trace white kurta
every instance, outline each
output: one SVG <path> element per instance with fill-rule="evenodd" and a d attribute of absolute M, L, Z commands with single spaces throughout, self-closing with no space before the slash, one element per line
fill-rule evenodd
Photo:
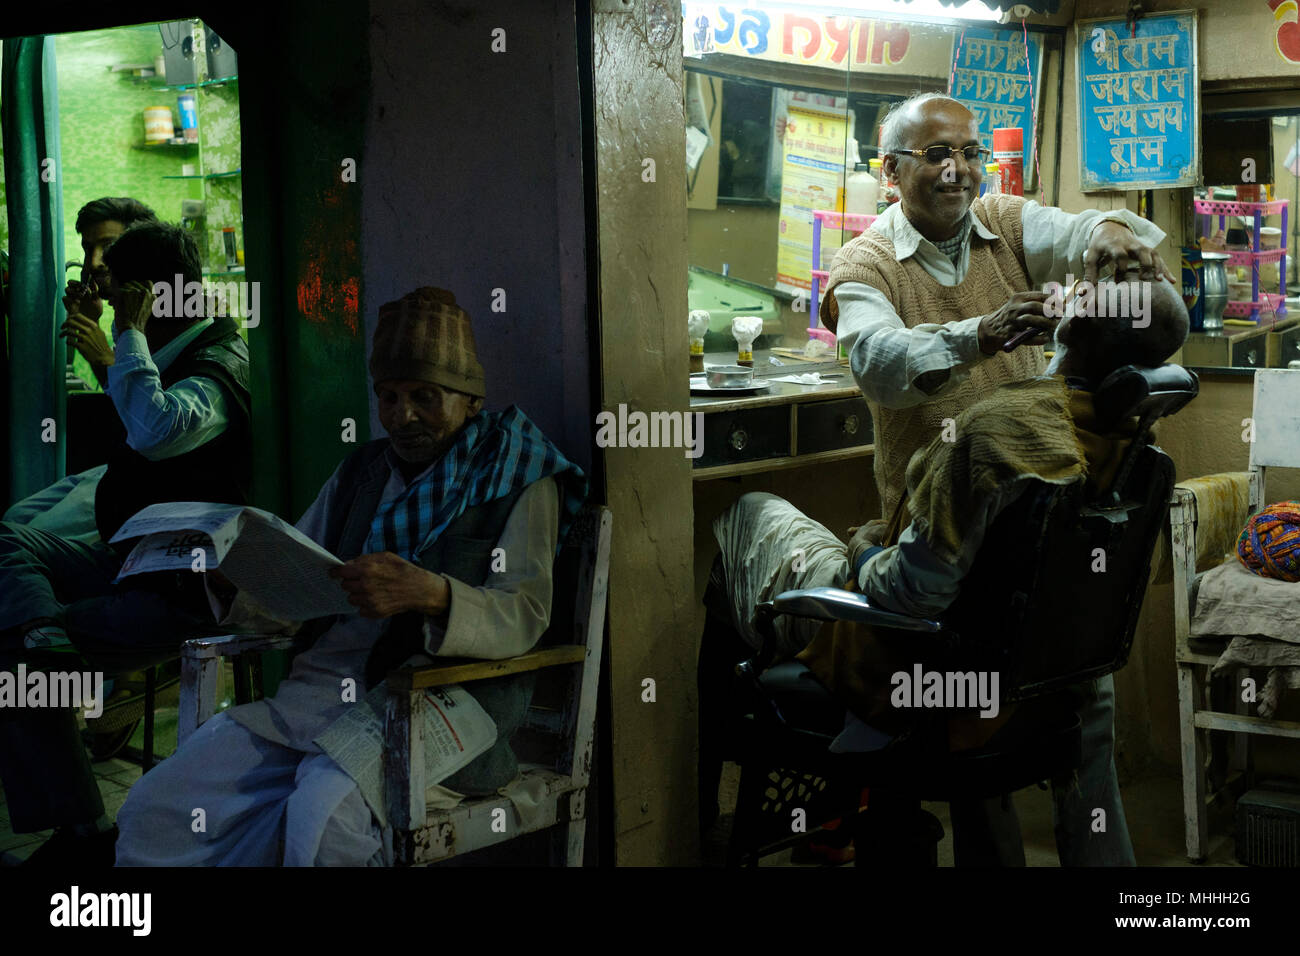
<path fill-rule="evenodd" d="M 384 622 L 354 615 L 336 623 L 299 657 L 274 698 L 234 708 L 206 723 L 182 748 L 135 784 L 119 815 L 118 865 L 381 865 L 391 860 L 391 850 L 354 782 L 312 741 L 351 705 L 343 701 L 342 681 L 352 677 L 363 699 L 365 663 Z M 441 654 L 494 660 L 526 652 L 540 638 L 550 617 L 553 563 L 558 534 L 559 500 L 556 480 L 547 477 L 528 486 L 516 501 L 497 543 L 507 557 L 505 569 L 492 575 L 492 587 L 472 587 L 449 577 L 452 596 L 445 629 L 426 619 L 426 635 Z M 337 490 L 337 471 L 297 527 L 319 541 Z M 396 497 L 406 484 L 394 468 L 380 502 Z M 237 599 L 223 623 L 249 617 Z M 202 809 L 204 830 L 195 832 L 195 809 Z"/>

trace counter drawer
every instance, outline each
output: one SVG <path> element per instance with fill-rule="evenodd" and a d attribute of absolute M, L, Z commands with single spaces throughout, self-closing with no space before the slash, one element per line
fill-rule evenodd
<path fill-rule="evenodd" d="M 1234 338 L 1232 342 L 1230 364 L 1236 367 L 1243 367 L 1262 368 L 1266 367 L 1266 342 L 1263 330 Z"/>
<path fill-rule="evenodd" d="M 874 434 L 873 424 L 865 398 L 857 397 L 814 403 L 804 403 L 796 406 L 797 422 L 796 432 L 797 454 L 802 455 L 855 447 L 872 443 Z"/>
<path fill-rule="evenodd" d="M 1300 323 L 1279 332 L 1268 332 L 1268 366 L 1274 368 L 1287 368 L 1289 362 L 1300 360 Z"/>
<path fill-rule="evenodd" d="M 790 425 L 790 405 L 771 405 L 757 408 L 708 413 L 703 416 L 704 445 L 701 456 L 693 460 L 693 467 L 697 468 L 791 456 Z"/>

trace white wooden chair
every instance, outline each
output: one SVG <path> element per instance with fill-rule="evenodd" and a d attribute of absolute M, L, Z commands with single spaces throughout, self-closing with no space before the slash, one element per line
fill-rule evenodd
<path fill-rule="evenodd" d="M 1189 644 L 1193 608 L 1192 596 L 1197 576 L 1197 501 L 1193 490 L 1180 485 L 1173 490 L 1170 512 L 1176 664 L 1177 668 L 1186 849 L 1189 860 L 1200 862 L 1207 854 L 1207 807 L 1227 799 L 1239 788 L 1240 777 L 1225 776 L 1223 785 L 1208 793 L 1207 778 L 1208 732 L 1212 730 L 1237 733 L 1230 769 L 1241 772 L 1248 764 L 1250 734 L 1300 738 L 1300 722 L 1271 719 L 1249 714 L 1240 694 L 1234 691 L 1235 713 L 1212 710 L 1209 672 L 1220 656 L 1218 652 L 1205 652 Z M 1238 529 L 1268 501 L 1264 481 L 1269 467 L 1300 468 L 1300 370 L 1264 369 L 1255 372 L 1253 413 L 1254 439 L 1250 446 L 1247 507 L 1237 523 Z"/>
<path fill-rule="evenodd" d="M 535 651 L 505 660 L 405 668 L 389 673 L 384 770 L 396 865 L 421 865 L 440 861 L 553 827 L 552 862 L 572 866 L 582 865 L 586 819 L 586 794 L 590 776 L 608 583 L 612 512 L 604 506 L 587 504 L 576 518 L 556 564 L 552 625 Z M 469 797 L 451 810 L 426 809 L 423 734 L 424 693 L 427 689 L 543 669 L 562 668 L 569 678 L 558 709 L 534 701 L 521 729 L 550 738 L 553 757 L 545 766 L 521 762 L 522 777 L 538 786 L 541 794 L 536 813 L 523 825 L 508 796 Z M 181 707 L 177 742 L 181 743 L 214 712 L 218 669 L 223 656 L 251 663 L 262 651 L 292 647 L 290 636 L 232 636 L 190 640 L 183 645 Z M 252 680 L 237 675 L 236 700 L 249 700 Z M 572 586 L 573 610 L 560 610 L 565 584 Z M 571 643 L 551 644 L 561 628 L 571 628 Z M 492 824 L 501 818 L 500 809 L 509 823 L 502 832 Z"/>

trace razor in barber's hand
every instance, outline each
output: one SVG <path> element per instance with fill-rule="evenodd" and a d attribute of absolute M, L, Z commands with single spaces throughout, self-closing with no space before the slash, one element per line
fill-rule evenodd
<path fill-rule="evenodd" d="M 1022 330 L 1007 340 L 1002 347 L 1002 352 L 1010 352 L 1025 342 L 1041 333 L 1041 329 L 1031 327 Z M 1077 294 L 1080 284 L 1084 281 L 1084 277 L 1080 277 L 1067 289 L 1062 298 L 1062 311 L 1064 311 L 1064 306 Z"/>

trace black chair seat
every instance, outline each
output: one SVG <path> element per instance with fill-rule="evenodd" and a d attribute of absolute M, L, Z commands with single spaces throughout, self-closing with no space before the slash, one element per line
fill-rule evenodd
<path fill-rule="evenodd" d="M 819 737 L 826 746 L 844 727 L 845 710 L 802 662 L 788 661 L 768 669 L 758 679 L 758 692 L 766 698 L 773 720 L 754 721 L 755 746 L 769 757 L 793 758 L 800 770 L 853 778 L 865 785 L 886 782 L 896 789 L 900 786 L 924 800 L 943 801 L 987 797 L 1010 792 L 1071 771 L 1081 763 L 1081 726 L 1071 698 L 1059 695 L 1027 704 L 980 749 L 948 753 L 945 729 L 940 736 L 918 732 L 885 749 L 867 753 L 818 753 L 810 763 L 810 747 Z"/>
<path fill-rule="evenodd" d="M 829 691 L 804 664 L 797 661 L 787 661 L 767 669 L 758 677 L 758 685 L 776 709 L 779 716 L 786 725 L 815 733 L 834 736 L 844 728 L 845 706 L 836 702 Z"/>

